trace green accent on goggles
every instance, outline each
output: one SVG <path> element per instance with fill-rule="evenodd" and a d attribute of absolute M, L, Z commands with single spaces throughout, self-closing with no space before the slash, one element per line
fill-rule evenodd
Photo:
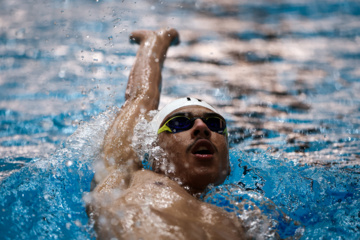
<path fill-rule="evenodd" d="M 196 119 L 201 119 L 207 126 L 210 130 L 217 133 L 226 135 L 227 133 L 226 121 L 222 118 L 217 116 L 202 117 L 198 117 L 190 118 L 185 116 L 179 115 L 180 116 L 175 116 L 166 121 L 161 128 L 160 127 L 157 133 L 159 134 L 165 131 L 172 133 L 176 133 L 188 130 L 192 128 Z"/>

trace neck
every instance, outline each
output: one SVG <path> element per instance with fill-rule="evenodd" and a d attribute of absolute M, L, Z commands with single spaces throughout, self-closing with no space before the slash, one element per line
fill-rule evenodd
<path fill-rule="evenodd" d="M 206 188 L 202 188 L 200 189 L 191 187 L 187 185 L 181 184 L 177 183 L 186 190 L 189 194 L 198 199 L 199 199 L 203 196 L 206 191 L 207 187 Z"/>
<path fill-rule="evenodd" d="M 162 168 L 159 167 L 155 167 L 153 171 L 157 173 L 166 176 L 170 179 L 175 182 L 185 190 L 191 195 L 198 199 L 201 198 L 204 193 L 208 187 L 208 186 L 198 188 L 198 187 L 189 186 L 189 185 L 183 182 L 177 177 L 173 176 L 173 173 L 167 173 L 160 169 Z"/>

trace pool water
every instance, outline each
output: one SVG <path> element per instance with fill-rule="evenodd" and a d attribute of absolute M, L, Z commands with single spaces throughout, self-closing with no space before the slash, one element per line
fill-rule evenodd
<path fill-rule="evenodd" d="M 162 1 L 42 1 L 38 0 L 23 2 L 17 0 L 3 2 L 0 12 L 0 239 L 88 239 L 96 237 L 85 211 L 82 198 L 89 192 L 93 171 L 92 162 L 99 157 L 101 141 L 117 107 L 123 104 L 128 74 L 135 57 L 137 47 L 129 44 L 128 37 L 132 30 L 174 27 L 180 31 L 182 45 L 170 49 L 163 70 L 163 90 L 161 105 L 175 98 L 189 95 L 201 98 L 218 107 L 229 121 L 232 173 L 223 186 L 210 188 L 203 200 L 237 213 L 247 223 L 256 226 L 252 231 L 258 239 L 272 237 L 275 231 L 282 238 L 290 237 L 305 239 L 360 239 L 360 166 L 360 93 L 360 3 L 356 1 L 314 1 L 306 0 L 268 1 L 228 0 L 219 2 L 206 0 Z M 252 201 L 256 205 L 240 205 L 244 200 Z M 266 218 L 256 215 L 256 209 L 260 209 Z"/>

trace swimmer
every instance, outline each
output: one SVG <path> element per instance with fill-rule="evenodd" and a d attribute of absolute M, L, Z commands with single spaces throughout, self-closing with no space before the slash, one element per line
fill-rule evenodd
<path fill-rule="evenodd" d="M 224 181 L 230 172 L 228 144 L 226 123 L 223 117 L 210 105 L 193 97 L 179 99 L 167 105 L 155 115 L 151 122 L 151 129 L 157 136 L 157 146 L 163 150 L 166 157 L 152 160 L 152 171 L 143 169 L 141 162 L 131 146 L 134 129 L 141 116 L 147 116 L 148 112 L 158 109 L 161 87 L 161 71 L 168 48 L 179 43 L 179 36 L 177 31 L 173 29 L 156 31 L 136 31 L 130 36 L 131 41 L 140 45 L 129 78 L 125 96 L 126 101 L 108 130 L 103 143 L 101 169 L 96 171 L 93 181 L 94 185 L 91 194 L 91 200 L 87 200 L 87 210 L 90 217 L 94 222 L 94 226 L 98 239 L 246 239 L 242 225 L 236 215 L 229 213 L 218 207 L 201 201 L 199 197 L 210 184 L 218 185 Z"/>

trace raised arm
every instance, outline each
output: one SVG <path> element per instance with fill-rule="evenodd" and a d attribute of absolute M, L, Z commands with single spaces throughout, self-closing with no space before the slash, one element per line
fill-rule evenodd
<path fill-rule="evenodd" d="M 103 147 L 103 158 L 105 170 L 95 176 L 95 182 L 97 183 L 103 180 L 108 174 L 117 169 L 122 169 L 124 172 L 131 173 L 141 168 L 141 162 L 137 159 L 137 155 L 130 146 L 132 139 L 134 127 L 137 123 L 139 116 L 153 110 L 158 109 L 161 87 L 161 69 L 166 56 L 166 52 L 170 45 L 178 45 L 179 39 L 177 31 L 173 29 L 168 30 L 151 31 L 143 30 L 133 32 L 130 38 L 131 42 L 139 44 L 140 46 L 136 56 L 136 59 L 131 71 L 129 78 L 125 95 L 125 102 L 108 131 L 105 137 Z"/>

